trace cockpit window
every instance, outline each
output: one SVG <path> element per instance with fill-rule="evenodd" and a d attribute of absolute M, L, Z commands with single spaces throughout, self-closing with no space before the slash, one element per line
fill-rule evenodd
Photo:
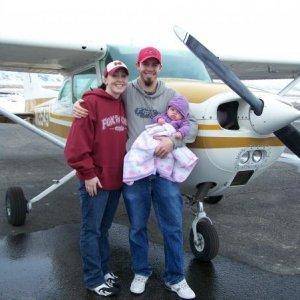
<path fill-rule="evenodd" d="M 79 73 L 74 75 L 73 80 L 73 93 L 75 100 L 74 98 L 75 101 L 81 98 L 84 92 L 88 91 L 92 88 L 96 88 L 98 85 L 95 66 Z"/>
<path fill-rule="evenodd" d="M 171 50 L 169 51 L 163 52 L 163 68 L 159 76 L 162 78 L 182 78 L 186 79 L 199 80 L 207 82 L 211 82 L 211 79 L 203 63 L 189 51 Z M 124 62 L 128 66 L 130 74 L 129 79 L 132 80 L 137 78 L 138 74 L 135 66 L 137 55 L 139 50 L 138 48 L 121 46 L 108 46 L 108 54 L 106 58 L 105 65 L 110 62 L 114 60 L 120 60 Z"/>
<path fill-rule="evenodd" d="M 71 84 L 70 80 L 69 80 L 65 82 L 63 87 L 59 95 L 58 99 L 61 103 L 62 102 L 68 103 L 68 102 L 72 103 L 72 97 L 71 88 Z"/>

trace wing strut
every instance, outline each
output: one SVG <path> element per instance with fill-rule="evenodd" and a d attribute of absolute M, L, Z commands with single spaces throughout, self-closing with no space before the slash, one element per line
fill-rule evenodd
<path fill-rule="evenodd" d="M 279 92 L 278 95 L 283 96 L 284 96 L 296 85 L 300 82 L 300 74 L 292 81 Z"/>
<path fill-rule="evenodd" d="M 66 147 L 65 146 L 65 143 L 61 141 L 42 130 L 38 128 L 19 117 L 12 113 L 1 107 L 0 108 L 0 114 L 4 115 L 6 117 L 16 123 L 31 131 L 35 133 L 54 144 L 62 148 Z"/>

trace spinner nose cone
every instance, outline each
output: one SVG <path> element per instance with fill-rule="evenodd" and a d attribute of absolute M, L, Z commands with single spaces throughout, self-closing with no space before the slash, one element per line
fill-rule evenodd
<path fill-rule="evenodd" d="M 252 111 L 250 111 L 250 121 L 253 128 L 256 133 L 260 134 L 269 134 L 279 129 L 280 129 L 294 121 L 300 118 L 300 111 L 289 105 L 281 101 L 279 96 L 269 95 L 262 98 L 264 105 L 262 115 L 258 116 Z"/>

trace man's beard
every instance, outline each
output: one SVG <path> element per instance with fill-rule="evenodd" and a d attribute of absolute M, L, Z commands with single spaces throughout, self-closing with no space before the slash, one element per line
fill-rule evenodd
<path fill-rule="evenodd" d="M 153 80 L 151 78 L 147 78 L 144 80 L 144 84 L 149 87 L 150 86 L 153 84 Z"/>
<path fill-rule="evenodd" d="M 154 82 L 154 80 L 153 79 L 148 77 L 142 76 L 143 81 L 144 83 L 147 87 L 151 86 Z"/>

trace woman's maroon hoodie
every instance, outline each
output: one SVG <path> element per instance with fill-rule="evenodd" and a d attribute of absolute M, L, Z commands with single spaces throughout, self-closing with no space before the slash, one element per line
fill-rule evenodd
<path fill-rule="evenodd" d="M 120 99 L 116 99 L 101 89 L 95 89 L 87 92 L 83 96 L 84 102 L 82 106 L 88 109 L 89 113 L 87 117 L 83 118 L 75 118 L 73 122 L 68 136 L 64 153 L 68 163 L 71 167 L 77 171 L 77 175 L 80 180 L 90 179 L 97 176 L 104 190 L 110 190 L 118 189 L 122 186 L 123 168 L 123 160 L 125 153 L 125 146 L 127 138 L 127 125 L 123 103 Z"/>

